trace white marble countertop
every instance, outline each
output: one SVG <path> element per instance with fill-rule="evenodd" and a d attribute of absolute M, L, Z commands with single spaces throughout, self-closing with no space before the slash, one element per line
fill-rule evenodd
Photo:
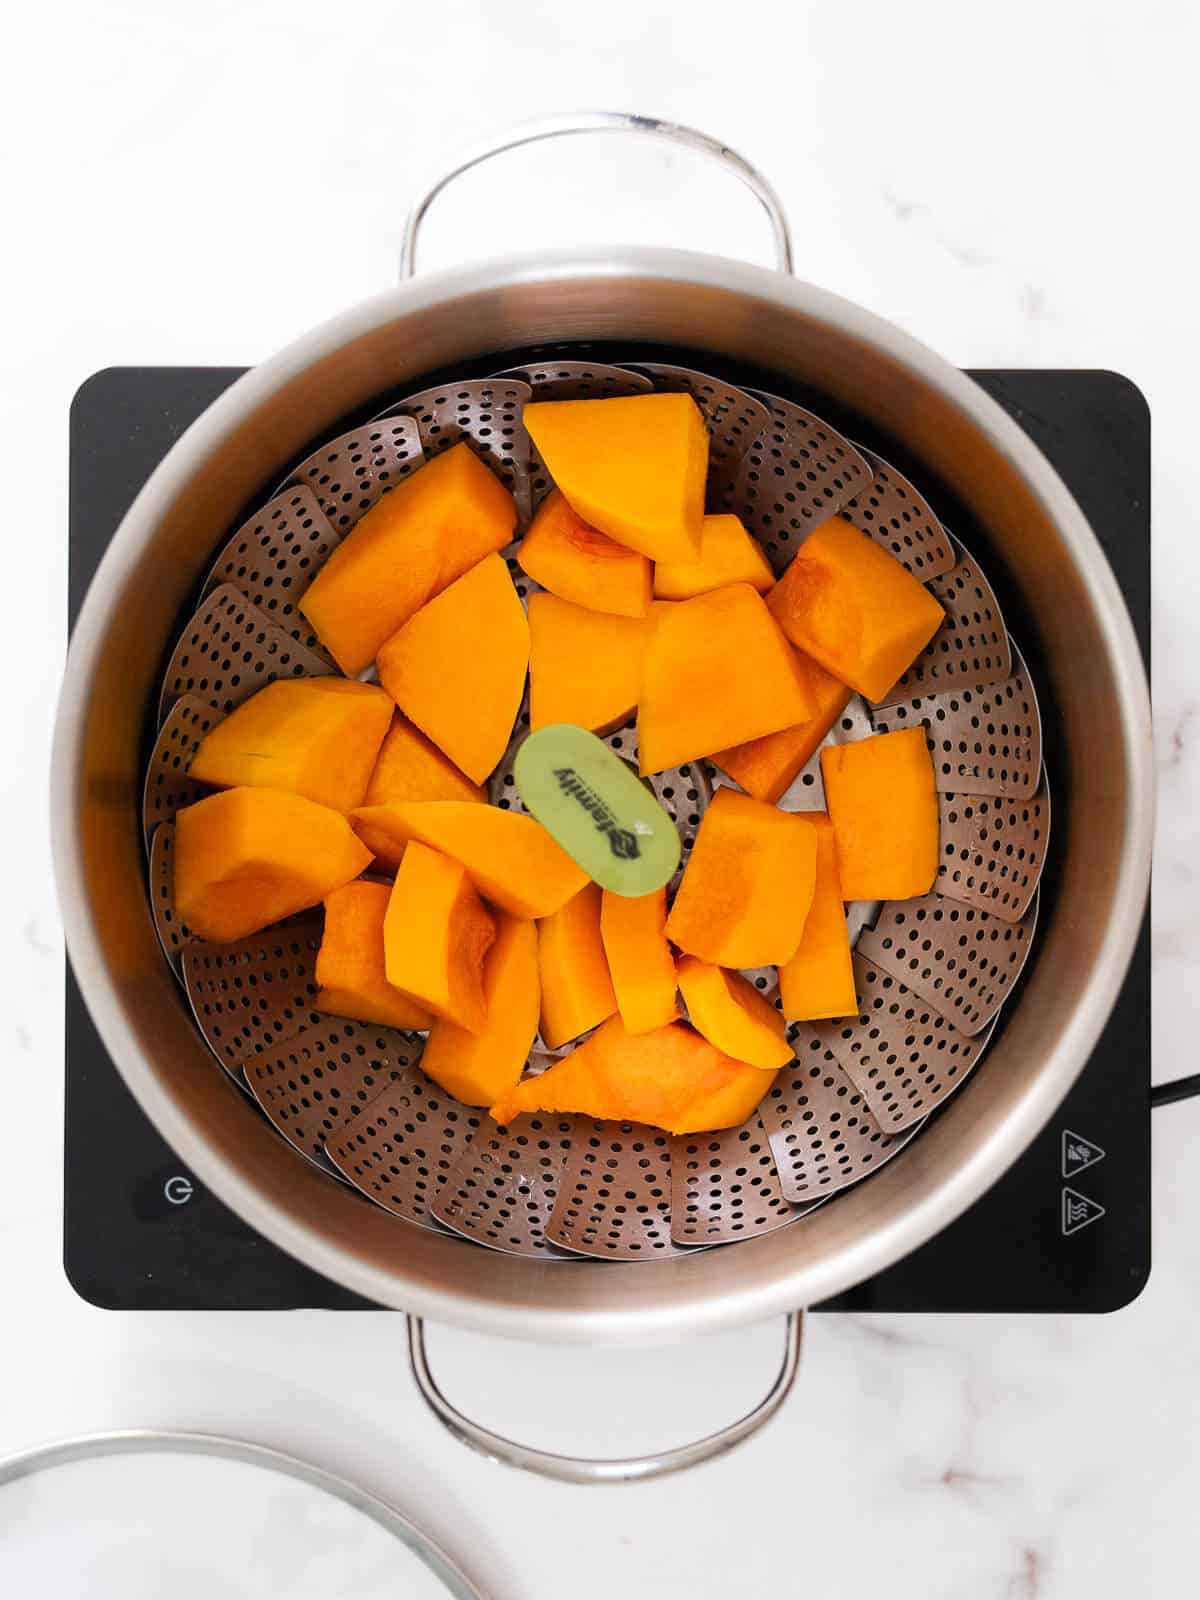
<path fill-rule="evenodd" d="M 44 784 L 65 610 L 66 406 L 83 377 L 106 364 L 248 363 L 391 279 L 406 197 L 442 155 L 513 120 L 580 105 L 646 110 L 709 128 L 766 168 L 793 212 L 799 271 L 892 318 L 962 365 L 1105 366 L 1125 371 L 1149 396 L 1155 428 L 1154 636 L 1161 800 L 1155 932 L 1155 1077 L 1192 1070 L 1200 1012 L 1194 894 L 1200 755 L 1193 587 L 1199 580 L 1194 484 L 1200 242 L 1183 157 L 1200 142 L 1195 80 L 1200 14 L 1184 0 L 1130 7 L 1103 0 L 760 6 L 743 13 L 702 0 L 607 0 L 605 5 L 332 6 L 311 0 L 62 2 L 9 16 L 0 134 L 6 240 L 0 417 L 8 484 L 6 644 L 20 690 L 9 699 L 3 782 L 6 894 L 0 961 L 6 1160 L 0 1182 L 0 1454 L 54 1434 L 143 1422 L 223 1429 L 306 1452 L 403 1501 L 469 1559 L 504 1600 L 775 1594 L 1036 1600 L 1183 1594 L 1193 1588 L 1200 1418 L 1199 1104 L 1158 1112 L 1154 1132 L 1154 1275 L 1138 1302 L 1113 1317 L 814 1318 L 802 1383 L 788 1413 L 759 1441 L 715 1466 L 658 1486 L 604 1493 L 545 1486 L 470 1458 L 423 1415 L 407 1380 L 397 1320 L 382 1316 L 105 1314 L 77 1300 L 61 1273 L 61 945 L 50 874 Z M 557 1448 L 616 1451 L 663 1443 L 732 1416 L 774 1364 L 780 1329 L 767 1326 L 678 1351 L 600 1356 L 511 1346 L 437 1330 L 435 1356 L 450 1389 L 493 1421 Z M 467 183 L 428 227 L 427 265 L 524 244 L 615 238 L 678 242 L 767 260 L 763 223 L 751 204 L 677 155 L 573 146 Z"/>

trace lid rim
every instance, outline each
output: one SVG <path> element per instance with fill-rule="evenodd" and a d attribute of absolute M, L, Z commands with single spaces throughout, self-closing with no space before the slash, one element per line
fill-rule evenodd
<path fill-rule="evenodd" d="M 83 1461 L 135 1454 L 169 1453 L 231 1460 L 288 1477 L 328 1494 L 368 1517 L 422 1561 L 441 1580 L 454 1600 L 492 1600 L 441 1545 L 395 1506 L 352 1481 L 289 1452 L 233 1436 L 201 1431 L 161 1428 L 133 1428 L 68 1436 L 37 1445 L 0 1459 L 0 1488 L 46 1470 Z"/>

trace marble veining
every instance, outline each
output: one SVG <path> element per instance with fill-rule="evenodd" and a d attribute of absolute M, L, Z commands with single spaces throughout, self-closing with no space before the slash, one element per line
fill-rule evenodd
<path fill-rule="evenodd" d="M 1160 770 L 1165 773 L 1173 773 L 1182 768 L 1191 753 L 1194 742 L 1194 731 L 1197 714 L 1200 708 L 1195 701 L 1188 701 L 1170 724 L 1165 756 L 1160 765 Z"/>

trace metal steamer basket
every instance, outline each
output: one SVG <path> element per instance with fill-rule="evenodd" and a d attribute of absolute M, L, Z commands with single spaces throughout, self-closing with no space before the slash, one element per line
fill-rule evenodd
<path fill-rule="evenodd" d="M 1072 1083 L 1107 1015 L 1139 926 L 1148 877 L 1152 800 L 1148 704 L 1132 629 L 1094 537 L 1053 470 L 1011 421 L 964 376 L 884 322 L 790 277 L 789 233 L 773 191 L 740 158 L 696 132 L 638 118 L 599 114 L 536 126 L 471 157 L 430 189 L 409 217 L 403 261 L 410 275 L 422 215 L 450 177 L 501 149 L 555 135 L 619 129 L 666 137 L 724 161 L 760 198 L 774 229 L 780 272 L 666 250 L 513 258 L 410 281 L 313 333 L 236 384 L 172 451 L 124 520 L 88 597 L 71 652 L 57 735 L 54 795 L 58 876 L 72 959 L 106 1044 L 140 1102 L 196 1172 L 253 1225 L 316 1269 L 383 1304 L 408 1309 L 414 1373 L 434 1410 L 467 1443 L 511 1462 L 581 1482 L 670 1472 L 736 1444 L 778 1408 L 797 1369 L 801 1322 L 792 1315 L 780 1377 L 756 1411 L 719 1435 L 649 1459 L 576 1462 L 501 1440 L 456 1412 L 431 1379 L 419 1316 L 525 1337 L 591 1341 L 668 1338 L 787 1311 L 842 1289 L 905 1254 L 964 1209 L 1029 1143 Z M 881 705 L 851 700 L 830 741 L 919 724 L 928 732 L 939 788 L 941 864 L 933 892 L 919 900 L 851 908 L 860 1013 L 844 1022 L 793 1026 L 794 1058 L 745 1127 L 686 1138 L 585 1118 L 537 1115 L 502 1129 L 447 1095 L 420 1072 L 421 1038 L 314 1013 L 318 912 L 225 947 L 197 942 L 173 912 L 173 815 L 203 792 L 186 767 L 206 730 L 273 678 L 337 671 L 294 605 L 320 564 L 379 496 L 436 452 L 466 437 L 512 488 L 524 523 L 550 484 L 521 421 L 525 400 L 686 389 L 703 410 L 711 438 L 709 508 L 738 512 L 781 571 L 809 530 L 836 512 L 894 553 L 946 608 L 945 625 Z M 679 826 L 685 855 L 715 786 L 728 780 L 709 762 L 693 762 L 651 780 Z M 824 805 L 815 756 L 780 802 L 797 811 Z M 519 805 L 510 775 L 522 725 L 490 784 L 493 804 Z M 971 552 L 937 515 L 951 505 L 971 518 Z M 632 726 L 609 736 L 621 755 L 637 753 Z M 1051 787 L 1057 804 L 1055 851 L 1049 858 Z"/>

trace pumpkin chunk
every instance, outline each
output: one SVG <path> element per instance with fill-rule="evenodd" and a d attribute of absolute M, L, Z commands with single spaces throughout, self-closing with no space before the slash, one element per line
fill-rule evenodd
<path fill-rule="evenodd" d="M 487 1010 L 483 979 L 484 959 L 496 936 L 495 923 L 461 864 L 415 841 L 406 850 L 390 894 L 384 922 L 385 971 L 389 982 L 435 1013 L 472 1032 L 481 1032 L 487 1022 Z"/>
<path fill-rule="evenodd" d="M 613 540 L 653 560 L 688 561 L 699 553 L 708 458 L 708 436 L 700 409 L 688 394 L 653 394 L 628 397 L 528 403 L 524 409 L 524 422 L 558 488 L 578 515 Z"/>
<path fill-rule="evenodd" d="M 762 1069 L 776 1070 L 792 1058 L 792 1050 L 786 1039 L 786 1025 L 782 1014 L 742 975 L 702 961 L 692 956 L 683 956 L 678 965 L 679 984 L 692 1026 L 709 1042 L 735 1060 Z"/>
<path fill-rule="evenodd" d="M 644 617 L 649 611 L 652 595 L 651 564 L 646 557 L 618 543 L 583 520 L 556 488 L 544 499 L 518 547 L 517 559 L 524 572 L 544 589 L 564 600 L 594 611 L 628 617 Z"/>
<path fill-rule="evenodd" d="M 797 663 L 806 683 L 815 710 L 802 722 L 713 755 L 713 761 L 755 798 L 772 803 L 778 802 L 816 750 L 829 730 L 845 710 L 852 691 L 802 652 L 796 651 Z"/>
<path fill-rule="evenodd" d="M 649 894 L 631 897 L 604 891 L 601 909 L 601 933 L 618 1006 L 626 1030 L 636 1035 L 662 1026 L 678 1017 L 676 969 L 666 934 L 666 887 Z"/>
<path fill-rule="evenodd" d="M 283 679 L 267 685 L 213 727 L 203 738 L 189 766 L 190 777 L 221 787 L 246 786 L 288 790 L 335 810 L 345 811 L 361 804 L 392 713 L 390 697 L 378 686 L 332 677 Z"/>
<path fill-rule="evenodd" d="M 828 815 L 816 812 L 808 817 L 817 833 L 817 859 L 814 895 L 799 947 L 791 960 L 779 967 L 779 984 L 784 1016 L 791 1021 L 828 1019 L 856 1014 L 858 1007 L 841 883 L 838 874 L 834 832 Z"/>
<path fill-rule="evenodd" d="M 520 1083 L 491 1109 L 492 1117 L 504 1124 L 525 1111 L 573 1112 L 620 1121 L 639 1122 L 680 1134 L 738 1126 L 750 1115 L 773 1082 L 773 1075 L 732 1060 L 679 1021 L 641 1034 L 630 1034 L 618 1014 L 603 1023 L 591 1037 L 543 1074 Z"/>
<path fill-rule="evenodd" d="M 484 802 L 486 798 L 483 789 L 466 778 L 425 735 L 398 712 L 384 738 L 361 805 L 372 806 L 413 801 L 452 800 Z"/>
<path fill-rule="evenodd" d="M 462 863 L 486 900 L 516 916 L 528 919 L 547 917 L 560 908 L 588 882 L 587 875 L 534 818 L 510 810 L 455 801 L 437 801 L 357 809 L 352 815 L 353 826 L 370 849 L 385 863 L 399 863 L 408 840 L 416 839 Z"/>
<path fill-rule="evenodd" d="M 484 782 L 506 750 L 522 699 L 529 654 L 529 628 L 504 561 L 492 553 L 429 602 L 380 648 L 377 665 L 381 682 L 405 714 L 475 783 Z"/>
<path fill-rule="evenodd" d="M 422 1070 L 450 1094 L 466 1105 L 487 1107 L 512 1090 L 520 1078 L 538 1027 L 539 991 L 536 930 L 532 923 L 498 912 L 496 940 L 485 960 L 483 978 L 487 1020 L 483 1029 L 476 1034 L 443 1017 L 434 1020 L 421 1060 Z"/>
<path fill-rule="evenodd" d="M 352 678 L 370 664 L 382 644 L 426 603 L 489 553 L 501 550 L 511 541 L 517 518 L 513 496 L 464 441 L 432 459 L 381 497 L 330 555 L 298 605 L 344 673 Z"/>
<path fill-rule="evenodd" d="M 757 592 L 747 584 L 734 584 L 687 601 L 655 609 L 644 655 L 638 717 L 639 758 L 644 776 L 797 724 L 813 714 L 813 702 L 795 655 Z"/>
<path fill-rule="evenodd" d="M 698 560 L 680 563 L 661 561 L 654 568 L 654 596 L 669 600 L 684 600 L 736 582 L 746 582 L 764 595 L 775 584 L 775 575 L 759 543 L 750 535 L 738 516 L 721 514 L 704 516 Z"/>
<path fill-rule="evenodd" d="M 529 599 L 530 663 L 530 719 L 532 731 L 555 722 L 569 722 L 595 732 L 608 732 L 631 719 L 637 702 L 643 653 L 649 624 L 647 619 L 616 616 L 588 610 L 550 594 L 532 594 Z"/>
<path fill-rule="evenodd" d="M 816 860 L 816 833 L 806 816 L 782 811 L 723 786 L 705 811 L 667 923 L 667 936 L 684 951 L 721 967 L 749 968 L 786 962 L 799 945 L 813 892 Z"/>
<path fill-rule="evenodd" d="M 387 981 L 384 954 L 384 922 L 391 886 L 359 879 L 326 896 L 324 929 L 315 972 L 319 990 L 314 1009 L 330 1014 L 402 1029 L 427 1029 L 433 1019 L 429 1011 Z"/>
<path fill-rule="evenodd" d="M 930 891 L 938 868 L 939 814 L 933 765 L 923 727 L 914 727 L 843 745 L 831 746 L 822 751 L 821 762 L 829 815 L 832 823 L 842 893 L 846 900 L 908 899 Z"/>
<path fill-rule="evenodd" d="M 217 793 L 180 810 L 176 817 L 174 889 L 177 917 L 203 939 L 225 942 L 238 940 L 298 911 L 317 905 L 325 896 L 362 873 L 371 857 L 341 813 L 284 790 L 237 787 Z"/>
<path fill-rule="evenodd" d="M 893 556 L 843 518 L 834 516 L 808 536 L 768 597 L 768 605 L 790 640 L 843 682 L 875 702 L 883 698 L 940 627 L 945 613 L 937 601 Z"/>
<path fill-rule="evenodd" d="M 591 882 L 561 908 L 538 923 L 538 959 L 541 987 L 541 1030 L 543 1042 L 554 1050 L 612 1015 L 617 1005 L 600 932 L 601 889 Z"/>

